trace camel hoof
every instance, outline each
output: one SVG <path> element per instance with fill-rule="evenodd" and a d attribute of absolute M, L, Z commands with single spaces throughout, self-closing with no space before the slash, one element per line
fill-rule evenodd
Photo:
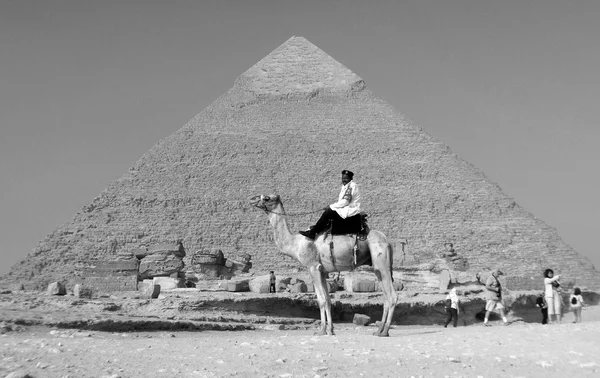
<path fill-rule="evenodd" d="M 373 336 L 384 337 L 389 337 L 389 334 L 390 333 L 377 331 L 373 333 Z"/>
<path fill-rule="evenodd" d="M 327 335 L 327 332 L 324 330 L 318 330 L 320 331 L 315 331 L 313 335 L 316 336 L 322 336 Z"/>

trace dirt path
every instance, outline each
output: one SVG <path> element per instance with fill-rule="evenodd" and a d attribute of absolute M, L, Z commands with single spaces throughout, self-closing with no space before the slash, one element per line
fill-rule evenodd
<path fill-rule="evenodd" d="M 490 328 L 475 326 L 457 328 L 398 326 L 393 329 L 389 338 L 371 337 L 372 327 L 338 326 L 334 337 L 316 337 L 309 331 L 232 331 L 111 333 L 30 327 L 21 332 L 7 332 L 0 337 L 0 377 L 16 371 L 26 372 L 33 377 L 258 377 L 538 377 L 555 377 L 562 376 L 591 377 L 600 375 L 600 322 L 543 326 L 539 324 L 514 324 L 507 327 L 496 325 Z"/>

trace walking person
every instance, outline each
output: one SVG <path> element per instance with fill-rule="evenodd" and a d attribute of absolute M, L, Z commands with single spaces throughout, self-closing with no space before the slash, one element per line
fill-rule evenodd
<path fill-rule="evenodd" d="M 547 304 L 548 308 L 548 312 L 550 324 L 562 321 L 562 301 L 560 285 L 558 281 L 561 275 L 554 275 L 553 269 L 546 269 L 544 272 L 544 277 L 545 297 Z"/>
<path fill-rule="evenodd" d="M 269 289 L 269 293 L 276 293 L 276 277 L 274 273 L 274 271 L 270 271 L 270 275 L 269 284 L 270 282 Z"/>
<path fill-rule="evenodd" d="M 498 269 L 495 269 L 488 278 L 485 285 L 487 291 L 487 295 L 486 310 L 484 321 L 484 326 L 491 326 L 488 321 L 491 312 L 497 310 L 500 314 L 502 318 L 504 325 L 509 325 L 508 321 L 505 315 L 504 308 L 502 301 L 502 288 L 498 276 L 505 274 Z"/>
<path fill-rule="evenodd" d="M 447 325 L 453 320 L 453 327 L 457 327 L 457 323 L 459 310 L 459 300 L 457 295 L 456 288 L 452 288 L 445 300 L 446 320 L 443 328 L 447 328 Z"/>
<path fill-rule="evenodd" d="M 585 303 L 581 294 L 581 290 L 579 288 L 575 288 L 573 293 L 570 298 L 570 306 L 574 314 L 574 319 L 573 323 L 581 323 L 581 314 L 583 309 L 585 309 Z"/>

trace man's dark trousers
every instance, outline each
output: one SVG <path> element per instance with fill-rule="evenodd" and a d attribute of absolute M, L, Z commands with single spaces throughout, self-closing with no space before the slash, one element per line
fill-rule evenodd
<path fill-rule="evenodd" d="M 547 324 L 548 322 L 548 308 L 541 308 L 542 316 L 542 324 Z"/>
<path fill-rule="evenodd" d="M 458 314 L 457 309 L 451 308 L 446 308 L 446 320 L 444 326 L 445 327 L 451 322 L 449 321 L 453 321 L 453 327 L 457 327 Z"/>
<path fill-rule="evenodd" d="M 311 229 L 311 233 L 315 234 L 319 233 L 325 230 L 330 220 L 340 220 L 342 219 L 337 212 L 333 210 L 328 206 L 315 225 Z"/>

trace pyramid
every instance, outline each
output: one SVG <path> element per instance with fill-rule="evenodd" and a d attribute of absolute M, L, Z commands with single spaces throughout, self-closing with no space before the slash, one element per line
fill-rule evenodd
<path fill-rule="evenodd" d="M 256 275 L 274 270 L 280 273 L 302 270 L 300 264 L 280 254 L 275 247 L 271 230 L 264 214 L 248 205 L 247 197 L 258 194 L 280 194 L 289 216 L 288 223 L 293 231 L 305 228 L 316 220 L 319 210 L 337 198 L 341 169 L 355 171 L 355 180 L 361 187 L 364 210 L 370 213 L 370 226 L 385 233 L 395 247 L 394 266 L 412 266 L 435 260 L 446 252 L 449 244 L 461 259 L 461 269 L 470 273 L 497 266 L 504 270 L 509 289 L 541 289 L 543 268 L 551 267 L 583 287 L 600 288 L 600 274 L 589 261 L 563 242 L 555 230 L 523 209 L 477 168 L 465 161 L 370 91 L 361 78 L 304 38 L 292 37 L 237 78 L 233 87 L 176 132 L 155 145 L 124 174 L 68 221 L 41 240 L 24 260 L 12 267 L 5 280 L 44 283 L 54 279 L 68 278 L 89 259 L 112 260 L 118 255 L 139 247 L 181 240 L 187 251 L 186 264 L 195 252 L 222 250 L 226 256 L 236 259 L 250 253 Z"/>

